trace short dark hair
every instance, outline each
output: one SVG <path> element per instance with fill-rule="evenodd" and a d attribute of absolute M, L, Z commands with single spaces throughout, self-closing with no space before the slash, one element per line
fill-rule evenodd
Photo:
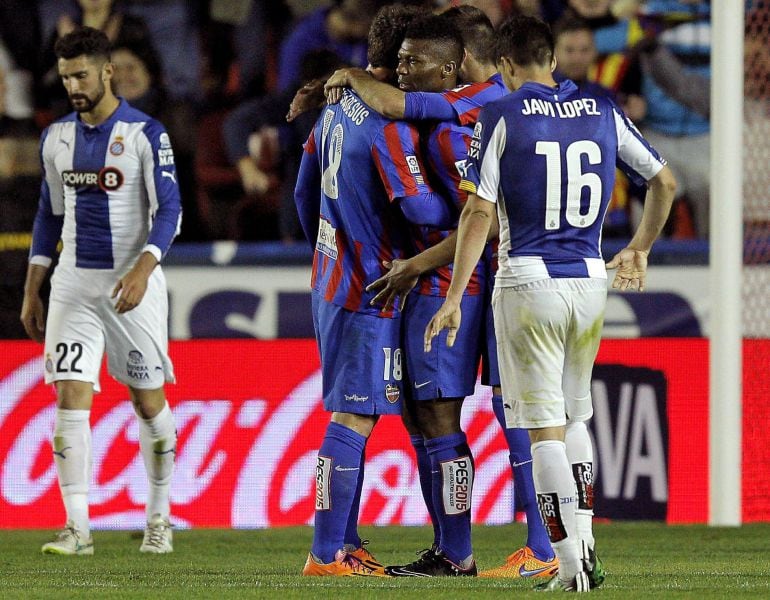
<path fill-rule="evenodd" d="M 110 60 L 110 54 L 111 44 L 105 33 L 100 30 L 87 26 L 83 26 L 76 29 L 60 38 L 56 43 L 54 47 L 54 51 L 57 58 L 72 59 L 84 55 L 93 58 L 102 58 L 105 60 Z"/>
<path fill-rule="evenodd" d="M 404 38 L 405 32 L 409 23 L 424 12 L 415 6 L 407 6 L 396 4 L 391 4 L 381 8 L 376 15 L 369 29 L 367 58 L 370 65 L 374 67 L 383 67 L 395 70 L 398 65 L 398 51 Z"/>
<path fill-rule="evenodd" d="M 514 15 L 505 21 L 500 27 L 498 31 L 496 46 L 496 60 L 506 57 L 512 60 L 515 64 L 523 66 L 536 65 L 549 65 L 553 59 L 554 53 L 554 40 L 549 25 L 539 18 L 522 15 Z"/>
<path fill-rule="evenodd" d="M 405 39 L 420 40 L 435 42 L 446 47 L 446 59 L 456 61 L 458 68 L 462 60 L 464 48 L 462 36 L 454 22 L 442 14 L 422 17 L 410 23 L 405 34 Z"/>
<path fill-rule="evenodd" d="M 488 16 L 480 9 L 474 6 L 466 4 L 450 8 L 441 14 L 453 22 L 462 36 L 464 46 L 483 64 L 494 64 L 496 59 L 495 52 L 495 33 L 494 28 Z"/>
<path fill-rule="evenodd" d="M 566 14 L 555 23 L 552 28 L 554 40 L 558 39 L 561 35 L 578 31 L 589 31 L 593 37 L 593 30 L 588 21 L 580 17 L 569 14 Z"/>

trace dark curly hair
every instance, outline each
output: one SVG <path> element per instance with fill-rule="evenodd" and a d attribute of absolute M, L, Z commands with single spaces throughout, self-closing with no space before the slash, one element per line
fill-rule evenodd
<path fill-rule="evenodd" d="M 97 29 L 90 27 L 84 26 L 76 29 L 60 38 L 56 43 L 54 47 L 54 51 L 57 58 L 72 59 L 84 55 L 93 58 L 101 58 L 109 61 L 110 55 L 111 44 L 105 33 Z"/>
<path fill-rule="evenodd" d="M 398 65 L 398 51 L 404 38 L 405 31 L 410 23 L 416 18 L 424 14 L 424 10 L 417 7 L 397 4 L 391 4 L 381 8 L 376 15 L 369 29 L 367 60 L 372 67 L 383 67 L 395 70 Z"/>

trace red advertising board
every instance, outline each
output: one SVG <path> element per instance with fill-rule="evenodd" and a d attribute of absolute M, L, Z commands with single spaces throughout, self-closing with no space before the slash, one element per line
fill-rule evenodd
<path fill-rule="evenodd" d="M 171 500 L 174 522 L 183 527 L 263 527 L 312 523 L 313 511 L 314 463 L 328 418 L 321 405 L 319 364 L 315 344 L 312 340 L 242 341 L 238 340 L 173 342 L 170 349 L 179 383 L 166 388 L 180 434 Z M 665 389 L 663 424 L 657 423 L 654 403 L 649 401 L 643 378 L 633 389 L 624 382 L 610 382 L 605 389 L 620 391 L 603 399 L 602 387 L 594 389 L 598 420 L 610 425 L 593 426 L 598 458 L 598 481 L 604 480 L 604 494 L 637 503 L 645 493 L 664 506 L 668 523 L 704 522 L 707 518 L 708 460 L 708 342 L 703 339 L 605 340 L 597 363 L 662 373 Z M 0 342 L 0 528 L 59 527 L 64 519 L 50 447 L 55 411 L 53 388 L 44 384 L 41 346 L 30 342 Z M 96 527 L 141 527 L 146 487 L 135 420 L 125 389 L 105 374 L 91 414 L 93 433 L 93 478 L 90 495 L 92 521 Z M 425 524 L 427 520 L 409 440 L 396 417 L 382 418 L 367 448 L 366 481 L 361 503 L 362 522 L 380 524 Z M 473 515 L 478 523 L 505 523 L 512 518 L 512 494 L 507 448 L 491 409 L 489 389 L 478 385 L 476 394 L 465 402 L 463 421 L 476 462 Z M 744 520 L 768 520 L 770 454 L 760 437 L 770 423 L 770 410 L 765 395 L 747 387 L 745 406 L 744 467 Z M 746 343 L 747 369 L 768 367 L 770 342 Z M 664 440 L 663 462 L 655 455 L 656 440 Z M 600 415 L 599 405 L 610 408 Z"/>

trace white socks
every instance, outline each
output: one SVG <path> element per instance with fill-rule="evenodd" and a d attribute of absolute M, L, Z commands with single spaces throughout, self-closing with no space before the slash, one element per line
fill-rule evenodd
<path fill-rule="evenodd" d="M 90 410 L 79 410 L 57 409 L 53 442 L 54 461 L 56 466 L 59 484 L 68 520 L 74 523 L 75 528 L 82 532 L 87 540 L 90 534 L 88 507 L 88 492 L 91 475 L 91 433 L 89 420 Z"/>
<path fill-rule="evenodd" d="M 594 462 L 593 446 L 585 422 L 570 422 L 566 427 L 565 441 L 567 454 L 577 488 L 578 500 L 576 511 L 577 536 L 588 544 L 589 548 L 594 549 L 595 542 L 592 530 L 593 508 L 594 476 L 593 468 Z"/>
<path fill-rule="evenodd" d="M 568 460 L 565 443 L 557 440 L 547 440 L 534 443 L 531 448 L 533 463 L 533 478 L 540 512 L 555 553 L 559 559 L 559 578 L 564 582 L 571 582 L 582 569 L 582 550 L 576 530 L 576 516 L 577 498 L 575 485 L 570 464 Z"/>
<path fill-rule="evenodd" d="M 176 450 L 176 430 L 173 416 L 167 402 L 159 413 L 151 419 L 139 419 L 139 435 L 140 447 L 148 477 L 148 495 L 146 509 L 146 513 L 148 521 L 153 515 L 158 514 L 165 518 L 169 518 L 170 512 L 169 491 Z"/>

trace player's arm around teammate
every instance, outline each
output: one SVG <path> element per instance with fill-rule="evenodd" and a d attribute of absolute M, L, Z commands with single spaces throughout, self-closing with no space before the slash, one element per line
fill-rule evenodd
<path fill-rule="evenodd" d="M 453 346 L 461 323 L 462 315 L 460 307 L 464 290 L 483 251 L 496 213 L 495 204 L 482 199 L 471 192 L 461 214 L 458 226 L 457 247 L 454 260 L 453 277 L 444 303 L 427 325 L 424 335 L 425 352 L 430 352 L 433 340 L 443 328 L 448 330 L 446 345 Z"/>

